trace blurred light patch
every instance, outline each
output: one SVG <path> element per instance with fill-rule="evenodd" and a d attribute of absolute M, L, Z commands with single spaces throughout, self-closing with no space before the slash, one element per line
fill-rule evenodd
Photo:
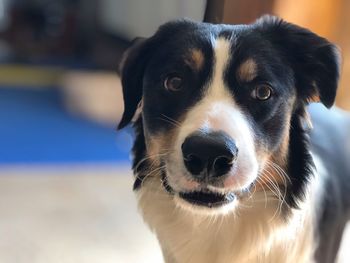
<path fill-rule="evenodd" d="M 6 0 L 0 0 L 0 31 L 4 30 L 8 25 L 8 14 L 7 16 L 8 9 L 7 11 L 8 1 Z"/>

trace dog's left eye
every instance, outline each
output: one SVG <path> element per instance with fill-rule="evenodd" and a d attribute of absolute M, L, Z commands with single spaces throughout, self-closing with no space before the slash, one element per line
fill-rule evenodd
<path fill-rule="evenodd" d="M 171 75 L 167 77 L 164 82 L 164 86 L 167 90 L 172 91 L 177 91 L 181 89 L 183 83 L 182 78 L 177 75 Z"/>
<path fill-rule="evenodd" d="M 257 86 L 256 86 L 254 90 L 252 91 L 251 96 L 255 99 L 262 101 L 267 100 L 272 96 L 272 89 L 270 85 L 266 84 L 261 84 Z"/>

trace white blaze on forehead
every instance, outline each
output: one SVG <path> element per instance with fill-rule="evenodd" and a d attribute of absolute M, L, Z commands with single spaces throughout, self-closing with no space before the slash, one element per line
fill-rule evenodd
<path fill-rule="evenodd" d="M 230 59 L 230 51 L 231 45 L 228 39 L 220 38 L 213 42 L 214 60 L 215 58 L 214 65 L 213 74 L 211 82 L 209 84 L 209 88 L 207 91 L 207 96 L 218 98 L 216 97 L 223 97 L 230 98 L 229 94 L 226 89 L 224 89 L 225 84 L 224 83 L 224 73 Z M 224 96 L 227 95 L 228 97 Z"/>
<path fill-rule="evenodd" d="M 212 43 L 214 56 L 213 65 L 213 72 L 209 82 L 208 81 L 207 87 L 202 87 L 205 91 L 201 100 L 189 111 L 180 131 L 180 140 L 183 140 L 191 132 L 201 129 L 206 129 L 219 130 L 223 128 L 220 125 L 220 119 L 217 115 L 229 107 L 231 108 L 235 106 L 235 103 L 231 94 L 224 82 L 224 73 L 230 60 L 231 55 L 230 54 L 231 45 L 228 39 L 221 38 L 216 39 L 212 39 Z M 226 116 L 221 116 L 221 120 Z"/>
<path fill-rule="evenodd" d="M 196 129 L 200 128 L 203 129 L 207 128 L 213 130 L 225 130 L 225 121 L 240 113 L 233 98 L 232 94 L 229 90 L 224 81 L 224 75 L 231 58 L 231 45 L 230 41 L 224 38 L 219 38 L 214 41 L 212 41 L 214 57 L 213 74 L 210 81 L 205 88 L 205 93 L 202 99 L 192 110 L 188 116 L 188 120 L 193 119 L 194 122 L 191 122 Z M 237 111 L 232 112 L 233 108 Z"/>
<path fill-rule="evenodd" d="M 211 88 L 218 88 L 214 90 L 217 91 L 220 87 L 223 88 L 224 86 L 223 79 L 224 81 L 224 73 L 228 63 L 230 59 L 230 48 L 231 46 L 229 41 L 223 38 L 219 38 L 215 43 L 215 46 L 213 47 L 214 51 L 215 61 L 215 65 L 213 79 L 212 83 Z"/>

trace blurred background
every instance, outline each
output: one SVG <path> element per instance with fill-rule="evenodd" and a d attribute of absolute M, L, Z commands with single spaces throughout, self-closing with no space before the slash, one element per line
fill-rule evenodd
<path fill-rule="evenodd" d="M 0 0 L 0 262 L 162 262 L 161 255 L 155 239 L 145 226 L 137 213 L 136 202 L 132 192 L 132 178 L 129 154 L 133 136 L 130 128 L 116 132 L 116 126 L 122 114 L 123 106 L 120 81 L 116 71 L 122 54 L 136 36 L 151 36 L 160 24 L 174 18 L 187 17 L 200 21 L 235 23 L 250 23 L 264 13 L 276 14 L 287 20 L 308 28 L 338 44 L 342 51 L 343 61 L 342 75 L 337 102 L 338 107 L 350 110 L 350 0 L 207 0 L 37 0 Z M 345 262 L 346 255 L 340 255 Z M 349 247 L 349 241 L 343 241 Z"/>

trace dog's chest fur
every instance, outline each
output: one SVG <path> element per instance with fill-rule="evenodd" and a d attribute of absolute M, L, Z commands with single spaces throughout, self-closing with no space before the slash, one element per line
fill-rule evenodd
<path fill-rule="evenodd" d="M 315 201 L 320 189 L 319 184 L 315 179 L 312 183 L 305 201 L 298 210 L 293 209 L 292 214 L 287 221 L 283 221 L 278 215 L 280 202 L 269 200 L 266 204 L 264 193 L 257 193 L 251 198 L 243 203 L 239 209 L 234 213 L 223 216 L 212 217 L 204 216 L 195 216 L 191 213 L 177 207 L 171 197 L 165 193 L 159 181 L 155 179 L 149 179 L 138 193 L 139 206 L 145 220 L 156 234 L 161 244 L 166 263 L 179 262 L 216 262 L 220 263 L 239 262 L 257 262 L 261 263 L 268 262 L 314 262 L 313 257 L 316 244 L 313 230 L 316 205 Z"/>

